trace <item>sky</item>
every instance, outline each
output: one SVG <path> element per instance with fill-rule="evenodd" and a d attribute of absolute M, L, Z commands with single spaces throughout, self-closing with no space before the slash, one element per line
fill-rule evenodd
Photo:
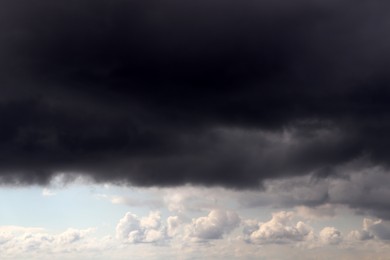
<path fill-rule="evenodd" d="M 1 0 L 0 9 L 0 259 L 390 259 L 390 138 L 390 48 L 390 2 L 378 0 L 116 0 Z"/>

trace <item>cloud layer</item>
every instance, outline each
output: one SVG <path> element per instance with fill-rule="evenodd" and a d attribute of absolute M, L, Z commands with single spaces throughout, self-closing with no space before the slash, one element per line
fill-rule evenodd
<path fill-rule="evenodd" d="M 48 183 L 54 174 L 60 172 L 85 174 L 100 182 L 123 182 L 144 186 L 167 186 L 184 184 L 217 185 L 238 188 L 257 187 L 265 179 L 314 173 L 319 176 L 332 175 L 334 168 L 366 154 L 373 163 L 387 167 L 389 159 L 389 76 L 390 39 L 387 35 L 390 4 L 384 1 L 307 1 L 221 1 L 217 0 L 185 1 L 174 0 L 160 1 L 111 1 L 105 0 L 83 1 L 5 1 L 0 3 L 0 75 L 1 79 L 0 118 L 2 125 L 0 132 L 0 181 L 7 184 Z"/>
<path fill-rule="evenodd" d="M 310 259 L 321 254 L 325 257 L 335 256 L 347 259 L 356 259 L 356 257 L 376 258 L 387 253 L 389 249 L 389 222 L 378 219 L 364 219 L 362 229 L 351 231 L 347 237 L 334 226 L 319 226 L 313 228 L 295 213 L 291 211 L 284 211 L 274 212 L 271 218 L 267 217 L 252 219 L 245 219 L 234 210 L 213 209 L 207 212 L 202 212 L 201 216 L 190 219 L 184 219 L 177 216 L 164 216 L 158 212 L 153 211 L 143 216 L 138 216 L 133 213 L 128 212 L 119 220 L 115 230 L 116 238 L 109 235 L 102 237 L 97 236 L 96 228 L 80 229 L 71 228 L 59 233 L 53 233 L 41 228 L 30 228 L 14 226 L 0 226 L 0 257 L 7 259 L 48 259 L 52 258 L 61 259 L 104 259 L 108 257 L 115 259 L 122 259 L 130 256 L 135 258 L 160 259 L 178 256 L 184 259 L 207 257 L 232 259 L 241 258 L 257 258 L 262 257 L 266 259 L 274 257 L 281 259 L 296 257 L 303 259 Z"/>
<path fill-rule="evenodd" d="M 387 199 L 390 193 L 388 185 L 390 178 L 388 169 L 370 164 L 365 163 L 363 159 L 359 159 L 352 163 L 344 165 L 341 167 L 335 167 L 331 175 L 320 177 L 313 175 L 285 178 L 274 180 L 268 180 L 264 182 L 264 191 L 260 194 L 256 192 L 238 194 L 238 201 L 244 207 L 260 207 L 268 205 L 272 205 L 280 207 L 301 207 L 300 212 L 307 216 L 314 216 L 320 214 L 323 216 L 331 216 L 335 215 L 335 208 L 339 205 L 344 205 L 354 209 L 356 213 L 364 215 L 373 215 L 380 218 L 390 219 L 390 205 Z"/>

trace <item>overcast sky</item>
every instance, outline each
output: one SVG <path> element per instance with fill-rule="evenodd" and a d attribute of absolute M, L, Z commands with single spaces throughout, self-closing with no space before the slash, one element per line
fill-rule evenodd
<path fill-rule="evenodd" d="M 390 137 L 390 2 L 377 0 L 83 0 L 1 0 L 0 6 L 0 258 L 75 259 L 171 258 L 188 259 L 270 259 L 313 258 L 319 255 L 334 259 L 380 258 L 390 254 Z"/>

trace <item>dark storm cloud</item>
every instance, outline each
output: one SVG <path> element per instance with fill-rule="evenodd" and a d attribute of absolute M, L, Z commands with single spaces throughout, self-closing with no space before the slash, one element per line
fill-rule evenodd
<path fill-rule="evenodd" d="M 389 143 L 387 135 L 390 129 L 389 49 L 390 39 L 387 30 L 390 24 L 389 5 L 386 1 L 253 1 L 214 0 L 204 1 L 155 0 L 33 1 L 16 0 L 0 2 L 0 75 L 2 93 L 0 99 L 0 155 L 1 175 L 4 183 L 46 183 L 56 171 L 87 173 L 99 181 L 125 181 L 138 185 L 175 185 L 187 183 L 233 187 L 256 187 L 262 179 L 313 173 L 322 176 L 332 175 L 334 167 L 367 153 L 374 162 L 386 166 L 389 158 Z"/>

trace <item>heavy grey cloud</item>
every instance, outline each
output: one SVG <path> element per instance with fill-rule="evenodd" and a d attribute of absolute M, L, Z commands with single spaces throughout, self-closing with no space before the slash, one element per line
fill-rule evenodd
<path fill-rule="evenodd" d="M 95 180 L 146 186 L 165 186 L 185 184 L 216 185 L 238 188 L 258 187 L 264 179 L 310 174 L 325 177 L 334 173 L 334 168 L 367 153 L 373 163 L 387 167 L 389 156 L 389 76 L 390 39 L 387 32 L 390 22 L 389 3 L 385 1 L 324 1 L 320 0 L 278 1 L 219 1 L 139 0 L 49 1 L 4 0 L 0 4 L 0 74 L 1 86 L 0 109 L 0 178 L 2 183 L 13 184 L 48 183 L 55 173 L 62 172 L 87 174 Z"/>
<path fill-rule="evenodd" d="M 358 240 L 365 240 L 376 239 L 388 241 L 390 240 L 390 222 L 388 221 L 384 221 L 380 219 L 375 220 L 367 218 L 366 217 L 363 221 L 363 229 L 361 230 L 355 230 L 350 233 L 350 236 Z"/>
<path fill-rule="evenodd" d="M 272 180 L 268 180 L 264 182 L 264 190 L 262 193 L 254 192 L 249 192 L 239 195 L 238 201 L 244 207 L 259 207 L 269 205 L 273 205 L 279 207 L 298 207 L 298 211 L 304 215 L 308 216 L 313 215 L 310 209 L 321 212 L 321 214 L 331 216 L 335 214 L 334 211 L 338 205 L 347 206 L 352 209 L 358 214 L 369 216 L 375 216 L 384 219 L 390 219 L 390 204 L 387 198 L 390 196 L 390 189 L 387 184 L 390 183 L 390 177 L 388 169 L 367 163 L 364 158 L 348 164 L 339 167 L 335 167 L 333 174 L 326 177 L 319 177 L 314 175 L 310 175 Z M 308 207 L 308 210 L 302 209 L 300 206 Z"/>

